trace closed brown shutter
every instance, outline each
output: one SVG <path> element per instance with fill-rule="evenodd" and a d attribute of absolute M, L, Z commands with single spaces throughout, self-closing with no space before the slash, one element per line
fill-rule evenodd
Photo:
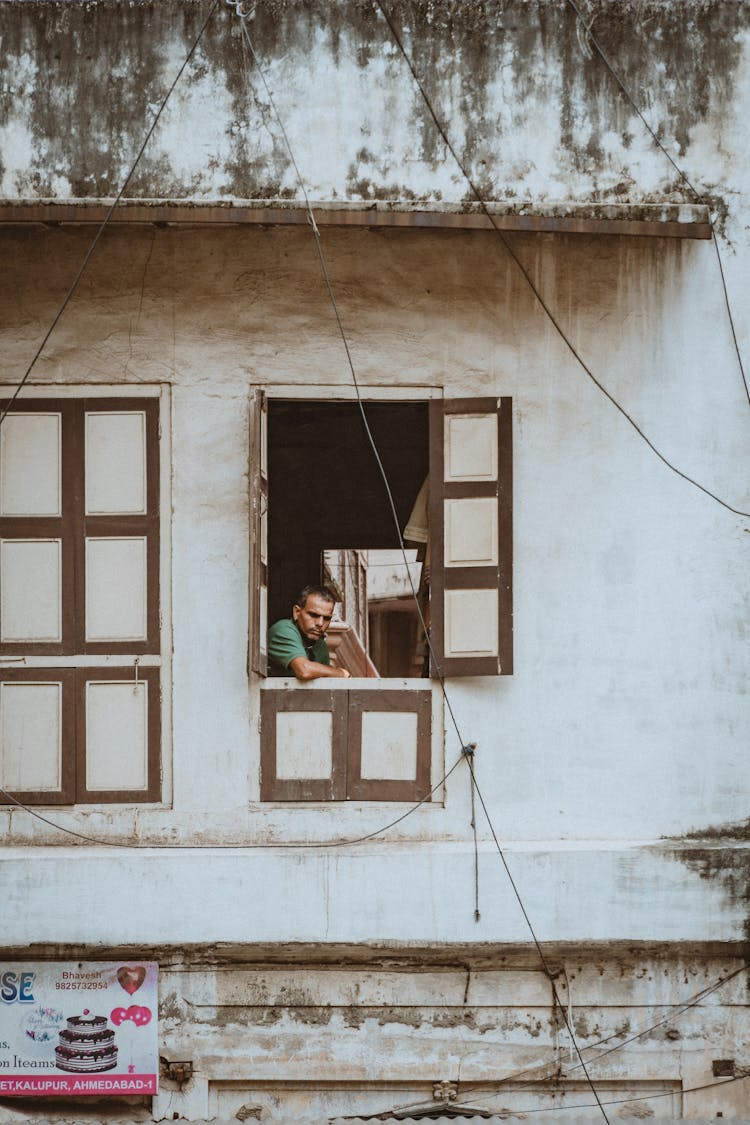
<path fill-rule="evenodd" d="M 0 653 L 6 665 L 0 671 L 0 787 L 28 804 L 129 803 L 160 800 L 160 533 L 159 400 L 155 398 L 25 399 L 10 405 L 0 433 Z M 116 655 L 136 658 L 117 667 L 107 661 Z M 38 662 L 32 667 L 12 667 L 29 659 Z M 65 658 L 65 667 L 56 666 L 57 657 Z"/>

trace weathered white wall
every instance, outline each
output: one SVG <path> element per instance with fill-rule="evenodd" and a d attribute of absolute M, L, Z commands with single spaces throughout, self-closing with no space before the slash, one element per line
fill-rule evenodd
<path fill-rule="evenodd" d="M 746 521 L 725 510 L 668 471 L 570 358 L 491 233 L 327 232 L 325 243 L 360 379 L 365 386 L 442 386 L 446 395 L 512 394 L 515 412 L 516 671 L 512 678 L 449 682 L 450 696 L 465 738 L 478 743 L 477 774 L 501 838 L 518 850 L 520 886 L 542 935 L 566 940 L 625 937 L 672 940 L 739 939 L 746 910 L 738 891 L 745 849 L 738 843 L 722 876 L 699 840 L 658 845 L 659 838 L 716 829 L 744 819 L 747 770 Z M 305 231 L 110 231 L 35 373 L 35 381 L 60 385 L 171 382 L 172 510 L 173 740 L 164 750 L 174 776 L 171 808 L 54 814 L 58 821 L 124 841 L 237 844 L 359 837 L 394 818 L 389 806 L 258 807 L 257 684 L 247 685 L 247 400 L 250 386 L 320 382 L 348 387 L 349 373 L 326 305 L 310 236 Z M 110 894 L 135 883 L 142 898 L 128 940 L 161 941 L 183 926 L 185 941 L 289 938 L 359 940 L 376 933 L 391 940 L 456 940 L 467 929 L 484 940 L 523 940 L 523 927 L 483 831 L 483 921 L 471 923 L 471 851 L 467 778 L 463 766 L 449 779 L 445 804 L 421 809 L 372 847 L 340 861 L 320 854 L 151 855 L 145 882 L 139 851 L 78 861 L 82 893 Z M 666 456 L 732 504 L 746 510 L 750 418 L 716 281 L 716 263 L 710 243 L 528 234 L 513 241 L 593 369 Z M 6 379 L 17 377 L 88 241 L 85 231 L 4 231 Z M 40 854 L 21 883 L 27 907 L 9 922 L 8 940 L 124 940 L 121 920 L 105 911 L 81 915 L 65 850 Z M 19 811 L 2 814 L 13 843 L 66 841 Z M 165 887 L 185 870 L 193 890 L 177 922 Z M 27 852 L 3 853 L 9 880 Z M 445 740 L 448 765 L 459 749 L 449 726 Z M 217 908 L 232 879 L 244 891 Z M 48 885 L 66 886 L 50 914 Z"/>
<path fill-rule="evenodd" d="M 460 1101 L 489 1109 L 527 1111 L 530 1120 L 548 1120 L 554 1104 L 568 1109 L 559 1119 L 600 1116 L 561 1021 L 552 1016 L 550 983 L 543 973 L 511 955 L 495 968 L 473 959 L 453 964 L 439 957 L 390 967 L 373 961 L 343 969 L 312 963 L 303 968 L 269 964 L 191 973 L 175 961 L 162 972 L 162 1034 L 165 1053 L 176 1059 L 187 1047 L 197 1069 L 194 1080 L 180 1092 L 166 1082 L 154 1116 L 170 1117 L 172 1111 L 233 1119 L 240 1105 L 262 1105 L 271 1118 L 325 1120 L 336 1114 L 379 1113 L 400 1106 L 430 1103 L 436 1080 L 457 1082 Z M 672 961 L 637 954 L 578 956 L 571 953 L 555 961 L 556 982 L 598 1092 L 613 1117 L 694 1117 L 743 1114 L 742 1082 L 691 1094 L 681 1092 L 713 1083 L 711 1060 L 733 1055 L 743 1036 L 747 1010 L 745 982 L 741 974 L 715 990 L 701 1006 L 686 1007 L 699 992 L 740 967 L 732 959 L 680 957 Z M 559 1080 L 544 1090 L 533 1082 L 553 1075 Z M 281 1074 L 294 1073 L 296 1085 L 286 1085 Z M 686 1010 L 669 1010 L 680 996 Z"/>
<path fill-rule="evenodd" d="M 428 1097 L 432 1080 L 460 1077 L 482 1086 L 539 1063 L 544 1073 L 571 1062 L 526 925 L 479 814 L 479 922 L 474 922 L 474 856 L 467 771 L 460 765 L 437 800 L 369 843 L 322 850 L 275 847 L 365 835 L 402 813 L 402 805 L 261 807 L 258 800 L 258 683 L 247 680 L 248 402 L 251 387 L 324 384 L 348 393 L 349 377 L 308 229 L 132 229 L 108 229 L 29 382 L 44 389 L 149 385 L 165 388 L 166 524 L 172 537 L 163 589 L 173 647 L 162 808 L 54 810 L 53 822 L 141 850 L 82 847 L 21 811 L 0 812 L 3 949 L 62 957 L 150 949 L 161 964 L 160 1045 L 167 1057 L 194 1060 L 197 1077 L 182 1090 L 165 1081 L 154 1117 L 233 1115 L 241 1103 L 309 1106 L 310 1090 L 279 1092 L 278 1083 L 300 1081 L 321 1089 L 315 1112 L 373 1111 Z M 740 964 L 728 956 L 747 937 L 748 519 L 731 513 L 669 472 L 573 360 L 492 232 L 323 230 L 324 247 L 360 381 L 375 394 L 411 387 L 514 398 L 516 672 L 511 678 L 448 682 L 463 737 L 478 742 L 476 772 L 530 920 L 567 982 L 580 1045 L 644 1029 Z M 395 13 L 436 107 L 486 197 L 517 207 L 629 205 L 694 201 L 589 50 L 564 2 L 397 4 Z M 750 410 L 733 348 L 714 250 L 708 241 L 551 235 L 508 237 L 593 372 L 666 457 L 733 507 L 749 512 Z M 0 4 L 0 213 L 6 203 L 112 198 L 207 8 L 197 3 L 25 3 Z M 371 5 L 274 3 L 257 3 L 251 27 L 311 197 L 334 203 L 419 201 L 461 209 L 470 192 L 439 141 L 404 65 Z M 748 5 L 729 3 L 597 3 L 586 5 L 596 32 L 668 147 L 712 205 L 741 347 L 747 356 L 749 64 Z M 257 74 L 246 64 L 235 18 L 220 5 L 129 186 L 128 197 L 218 203 L 300 196 Z M 744 977 L 594 1069 L 606 1097 L 671 1090 L 670 1097 L 627 1107 L 698 1114 L 748 1113 L 742 1082 L 688 1097 L 678 1090 L 712 1082 L 712 1058 L 746 1058 L 746 986 Z M 0 227 L 0 382 L 20 379 L 90 246 L 91 228 Z M 452 764 L 459 746 L 449 727 L 444 758 Z M 520 1105 L 506 1092 L 489 1106 Z"/>

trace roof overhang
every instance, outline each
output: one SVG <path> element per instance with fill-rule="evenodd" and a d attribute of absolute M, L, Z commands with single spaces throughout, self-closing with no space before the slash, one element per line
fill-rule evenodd
<path fill-rule="evenodd" d="M 488 230 L 665 237 L 710 240 L 712 233 L 709 208 L 699 204 L 669 203 L 643 205 L 559 203 L 546 204 L 468 203 L 395 202 L 379 201 L 370 204 L 328 201 L 311 203 L 316 223 L 321 227 L 344 227 Z M 264 227 L 306 225 L 310 221 L 303 201 L 257 200 L 213 201 L 131 199 L 119 201 L 108 221 L 113 225 L 202 226 L 251 225 Z M 108 216 L 114 200 L 100 199 L 59 200 L 40 199 L 36 200 L 0 200 L 0 225 L 76 225 L 101 224 Z"/>

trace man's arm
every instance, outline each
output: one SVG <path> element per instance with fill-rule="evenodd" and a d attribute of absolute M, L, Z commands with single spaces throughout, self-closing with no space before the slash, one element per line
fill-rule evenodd
<path fill-rule="evenodd" d="M 339 678 L 350 678 L 350 673 L 346 670 L 310 660 L 302 656 L 292 659 L 289 663 L 289 667 L 299 681 L 305 682 L 320 678 L 332 677 Z"/>

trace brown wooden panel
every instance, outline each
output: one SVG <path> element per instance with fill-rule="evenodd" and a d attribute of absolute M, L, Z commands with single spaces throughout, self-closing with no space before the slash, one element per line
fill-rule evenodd
<path fill-rule="evenodd" d="M 61 414 L 61 440 L 62 444 L 61 465 L 62 480 L 61 499 L 62 514 L 58 517 L 0 517 L 0 538 L 58 538 L 62 540 L 62 577 L 61 590 L 62 606 L 61 623 L 61 642 L 0 642 L 0 653 L 11 654 L 25 653 L 37 655 L 67 655 L 75 652 L 75 614 L 74 593 L 75 561 L 74 523 L 76 499 L 76 470 L 75 448 L 77 403 L 73 400 L 35 399 L 31 400 L 17 399 L 7 413 L 51 412 Z M 6 408 L 9 400 L 0 401 L 0 416 Z"/>
<path fill-rule="evenodd" d="M 75 651 L 91 655 L 108 654 L 122 655 L 155 654 L 160 653 L 160 529 L 159 404 L 157 399 L 105 398 L 89 398 L 78 401 L 79 409 L 76 428 L 76 454 L 78 458 L 76 508 L 76 536 Z M 147 541 L 147 641 L 103 642 L 87 641 L 85 637 L 85 541 L 88 536 L 145 536 Z M 86 412 L 113 412 L 117 411 L 143 411 L 146 419 L 146 515 L 112 515 L 94 516 L 85 514 L 84 420 Z"/>
<path fill-rule="evenodd" d="M 447 482 L 443 481 L 443 499 L 457 499 L 491 497 L 497 496 L 497 481 L 485 481 Z"/>
<path fill-rule="evenodd" d="M 132 666 L 115 668 L 109 667 L 88 667 L 75 670 L 76 722 L 76 801 L 82 803 L 132 803 L 158 802 L 161 798 L 161 719 L 160 670 L 156 668 L 137 668 L 137 679 L 148 685 L 147 776 L 147 787 L 142 790 L 98 790 L 89 792 L 86 788 L 86 685 L 88 681 L 121 681 L 136 680 L 136 669 Z"/>
<path fill-rule="evenodd" d="M 0 644 L 0 652 L 11 654 L 27 652 L 42 655 L 111 654 L 157 654 L 160 650 L 159 556 L 160 552 L 159 525 L 160 477 L 159 470 L 159 404 L 158 399 L 114 398 L 16 400 L 9 412 L 51 411 L 62 415 L 62 517 L 0 518 L 0 538 L 53 537 L 62 539 L 62 639 L 61 643 L 29 642 Z M 144 535 L 147 539 L 147 642 L 85 642 L 85 540 L 87 535 Z M 86 411 L 143 411 L 146 419 L 146 470 L 147 516 L 85 516 L 84 489 L 85 474 L 84 453 L 84 420 Z M 0 401 L 0 414 L 8 403 Z"/>
<path fill-rule="evenodd" d="M 512 516 L 513 489 L 512 468 L 512 399 L 505 397 L 499 400 L 487 398 L 448 400 L 430 403 L 430 482 L 431 572 L 430 608 L 432 650 L 430 668 L 433 677 L 511 674 L 513 669 Z M 444 419 L 447 415 L 488 413 L 498 411 L 498 482 L 444 483 Z M 464 567 L 446 567 L 444 549 L 444 500 L 476 497 L 498 496 L 498 566 Z M 498 657 L 450 657 L 445 655 L 445 589 L 498 588 Z"/>
<path fill-rule="evenodd" d="M 442 405 L 442 415 L 461 414 L 495 414 L 498 408 L 498 399 L 494 397 L 469 398 L 455 398 L 436 401 L 436 405 Z"/>
<path fill-rule="evenodd" d="M 502 675 L 512 675 L 514 666 L 514 644 L 513 553 L 513 421 L 512 398 L 504 397 L 500 399 L 499 419 L 499 461 L 498 465 L 499 479 L 498 509 L 499 561 L 498 593 L 499 603 L 499 647 L 500 671 Z"/>
<path fill-rule="evenodd" d="M 75 670 L 70 668 L 2 668 L 0 672 L 0 679 L 5 682 L 21 682 L 62 683 L 61 789 L 57 792 L 25 790 L 9 794 L 24 805 L 72 805 L 75 800 L 75 765 L 76 711 Z M 12 804 L 0 791 L 0 804 Z"/>
<path fill-rule="evenodd" d="M 53 645 L 29 643 L 0 645 L 0 651 L 57 655 L 159 653 L 160 647 L 159 598 L 160 552 L 159 529 L 160 497 L 159 442 L 159 400 L 154 398 L 64 398 L 15 401 L 12 412 L 49 411 L 62 414 L 62 517 L 0 520 L 0 535 L 7 537 L 53 537 L 62 539 L 62 643 Z M 22 794 L 24 803 L 123 802 L 159 801 L 161 786 L 161 710 L 159 669 L 140 669 L 137 677 L 148 685 L 147 784 L 143 791 L 85 791 L 85 686 L 87 679 L 126 680 L 136 677 L 133 666 L 122 668 L 4 669 L 5 678 L 63 682 L 63 788 L 60 794 Z M 147 642 L 85 642 L 85 540 L 87 535 L 143 535 L 147 540 Z M 86 411 L 123 411 L 143 411 L 146 421 L 146 482 L 147 512 L 145 516 L 85 516 L 85 462 L 84 423 Z"/>
<path fill-rule="evenodd" d="M 14 517 L 0 517 L 0 538 L 9 539 L 61 538 L 63 534 L 63 516 L 27 517 L 12 516 Z"/>
<path fill-rule="evenodd" d="M 250 564 L 248 605 L 249 609 L 248 670 L 266 676 L 268 669 L 267 655 L 261 649 L 263 625 L 261 618 L 261 591 L 268 586 L 267 566 L 262 557 L 262 518 L 268 508 L 268 482 L 262 470 L 262 454 L 263 428 L 266 424 L 264 395 L 262 391 L 256 390 L 251 395 L 249 424 L 250 442 L 249 456 Z"/>
<path fill-rule="evenodd" d="M 430 429 L 429 434 L 429 471 L 430 483 L 429 506 L 430 548 L 430 675 L 441 679 L 444 675 L 444 601 L 445 581 L 444 556 L 444 402 L 431 400 L 429 410 Z"/>
<path fill-rule="evenodd" d="M 480 657 L 452 657 L 445 659 L 444 664 L 446 668 L 445 675 L 458 677 L 477 676 L 496 676 L 500 674 L 499 659 L 492 656 L 484 656 Z"/>
<path fill-rule="evenodd" d="M 497 571 L 495 567 L 462 567 L 453 566 L 445 568 L 443 590 L 458 589 L 493 589 L 497 584 Z"/>
<path fill-rule="evenodd" d="M 351 800 L 374 801 L 420 801 L 429 794 L 431 786 L 431 724 L 432 700 L 430 691 L 382 690 L 349 690 L 349 718 L 347 772 L 347 798 Z M 416 779 L 410 780 L 362 779 L 361 774 L 362 734 L 362 712 L 392 712 L 415 713 L 417 717 L 417 748 Z"/>
<path fill-rule="evenodd" d="M 346 798 L 346 766 L 348 711 L 348 692 L 344 690 L 307 689 L 293 688 L 261 690 L 261 723 L 260 740 L 261 762 L 261 800 L 291 802 L 338 801 Z M 330 779 L 278 779 L 276 775 L 277 749 L 277 730 L 276 717 L 280 712 L 302 712 L 318 711 L 332 713 L 332 775 Z"/>
<path fill-rule="evenodd" d="M 76 604 L 77 608 L 76 617 L 76 651 L 91 655 L 104 654 L 158 654 L 160 649 L 159 590 L 159 521 L 157 517 L 131 516 L 84 517 L 81 535 L 77 536 L 79 547 L 79 563 L 76 569 Z M 86 567 L 85 544 L 88 536 L 95 537 L 144 537 L 146 541 L 146 559 L 147 635 L 146 640 L 125 641 L 93 641 L 85 639 L 86 619 Z"/>

